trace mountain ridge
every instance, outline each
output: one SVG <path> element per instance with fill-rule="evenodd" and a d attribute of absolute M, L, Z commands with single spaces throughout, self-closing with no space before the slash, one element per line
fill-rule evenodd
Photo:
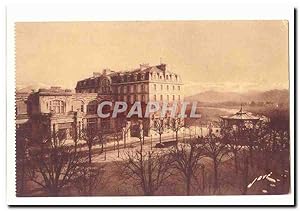
<path fill-rule="evenodd" d="M 211 90 L 209 91 L 200 92 L 200 93 L 185 97 L 185 100 L 203 102 L 212 103 L 233 102 L 252 102 L 250 101 L 258 102 L 262 102 L 283 103 L 288 103 L 289 101 L 289 91 L 286 89 L 271 89 L 273 90 L 263 91 L 254 91 L 256 90 L 241 93 L 237 92 L 224 92 Z"/>

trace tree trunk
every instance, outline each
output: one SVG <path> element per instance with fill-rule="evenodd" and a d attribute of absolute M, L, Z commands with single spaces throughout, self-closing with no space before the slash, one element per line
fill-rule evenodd
<path fill-rule="evenodd" d="M 19 194 L 22 195 L 24 191 L 25 176 L 25 151 L 22 156 L 22 161 L 21 176 L 21 189 Z"/>
<path fill-rule="evenodd" d="M 204 193 L 205 187 L 205 168 L 203 165 L 202 170 L 202 190 Z"/>
<path fill-rule="evenodd" d="M 188 176 L 186 179 L 186 195 L 189 196 L 190 194 L 190 188 L 191 178 Z"/>
<path fill-rule="evenodd" d="M 126 148 L 126 133 L 124 133 L 124 148 Z"/>
<path fill-rule="evenodd" d="M 92 193 L 92 183 L 91 178 L 91 174 L 89 171 L 89 182 L 88 193 L 91 197 Z"/>
<path fill-rule="evenodd" d="M 249 165 L 248 156 L 245 161 L 244 173 L 243 184 L 243 189 L 242 194 L 245 195 L 247 194 L 248 176 L 248 167 Z"/>
<path fill-rule="evenodd" d="M 58 190 L 56 187 L 50 187 L 49 189 L 49 193 L 48 191 L 50 197 L 54 197 L 58 196 L 59 191 Z"/>
<path fill-rule="evenodd" d="M 118 154 L 118 158 L 120 153 L 119 146 L 119 139 L 117 142 Z"/>
<path fill-rule="evenodd" d="M 268 173 L 269 171 L 269 155 L 268 151 L 269 150 L 265 151 L 265 157 L 264 155 L 265 159 L 264 157 L 265 163 L 265 173 Z"/>
<path fill-rule="evenodd" d="M 235 173 L 237 176 L 238 172 L 238 162 L 237 153 L 235 150 L 234 154 L 234 158 L 235 168 Z"/>
<path fill-rule="evenodd" d="M 219 185 L 218 184 L 218 171 L 217 162 L 215 158 L 214 161 L 214 192 L 216 193 L 217 190 Z"/>
<path fill-rule="evenodd" d="M 253 148 L 251 140 L 250 139 L 251 144 L 250 142 L 250 152 L 249 150 L 250 158 L 250 166 L 253 167 Z"/>
<path fill-rule="evenodd" d="M 89 155 L 88 154 L 89 158 L 89 164 L 93 163 L 92 162 L 92 148 L 89 144 L 88 149 L 89 152 L 88 153 Z"/>
<path fill-rule="evenodd" d="M 141 153 L 143 151 L 143 147 L 142 140 L 140 140 L 140 147 Z"/>
<path fill-rule="evenodd" d="M 152 163 L 151 154 L 152 153 L 148 152 L 148 186 L 150 194 L 153 195 L 153 190 L 152 183 L 153 185 L 152 180 L 152 165 L 151 161 Z"/>

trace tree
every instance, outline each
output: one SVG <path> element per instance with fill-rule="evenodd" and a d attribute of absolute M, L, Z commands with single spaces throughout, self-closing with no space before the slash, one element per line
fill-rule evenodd
<path fill-rule="evenodd" d="M 144 123 L 140 122 L 139 129 L 139 136 L 138 136 L 140 141 L 140 145 L 141 149 L 140 148 L 141 152 L 143 150 L 144 140 L 144 131 L 143 124 Z"/>
<path fill-rule="evenodd" d="M 126 148 L 127 136 L 130 132 L 131 127 L 130 122 L 128 122 L 125 116 L 122 116 L 118 118 L 119 123 L 118 124 L 118 130 L 122 131 L 123 135 L 124 144 L 124 148 Z"/>
<path fill-rule="evenodd" d="M 104 174 L 104 170 L 105 166 L 103 165 L 99 166 L 93 165 L 88 164 L 90 163 L 84 163 L 79 166 L 79 167 L 74 177 L 73 183 L 79 194 L 84 196 L 93 195 L 94 191 L 97 190 L 105 185 Z"/>
<path fill-rule="evenodd" d="M 239 133 L 233 129 L 226 128 L 222 128 L 222 132 L 223 140 L 227 145 L 229 151 L 233 153 L 234 158 L 235 174 L 238 174 L 239 166 L 239 153 L 243 146 L 242 145 Z"/>
<path fill-rule="evenodd" d="M 82 130 L 82 139 L 86 142 L 88 149 L 88 154 L 89 162 L 91 165 L 92 161 L 92 148 L 95 144 L 97 141 L 97 134 L 95 130 L 91 127 L 89 127 Z"/>
<path fill-rule="evenodd" d="M 243 163 L 242 168 L 241 174 L 242 174 L 241 183 L 240 190 L 241 188 L 241 192 L 244 196 L 247 192 L 248 188 L 249 172 L 249 154 L 247 150 L 243 150 L 241 151 L 242 157 L 241 155 L 242 165 Z"/>
<path fill-rule="evenodd" d="M 223 161 L 224 160 L 222 160 L 224 156 L 228 155 L 229 151 L 227 148 L 226 143 L 222 142 L 221 136 L 220 138 L 212 133 L 209 133 L 204 139 L 204 149 L 206 156 L 212 159 L 213 160 L 214 180 L 214 189 L 215 193 L 218 189 L 219 187 L 219 185 L 218 168 Z"/>
<path fill-rule="evenodd" d="M 175 133 L 175 136 L 176 144 L 178 144 L 178 133 L 180 130 L 180 129 L 184 127 L 183 120 L 183 119 L 179 117 L 176 117 L 172 119 L 171 128 Z"/>
<path fill-rule="evenodd" d="M 192 143 L 188 144 L 182 144 L 178 147 L 172 149 L 170 153 L 171 156 L 174 162 L 173 166 L 180 174 L 185 183 L 186 189 L 186 195 L 190 195 L 191 186 L 191 182 L 193 177 L 196 177 L 196 173 L 202 166 L 200 162 L 201 159 L 205 156 L 203 147 L 199 144 Z"/>
<path fill-rule="evenodd" d="M 112 134 L 114 139 L 114 144 L 116 140 L 117 144 L 118 158 L 120 155 L 120 143 L 119 145 L 120 140 L 122 137 L 122 133 L 118 132 L 116 132 Z M 115 149 L 115 143 L 114 145 L 114 151 Z"/>
<path fill-rule="evenodd" d="M 52 135 L 47 135 L 52 133 L 50 132 L 45 135 L 41 135 L 34 147 L 29 150 L 29 157 L 27 161 L 28 169 L 27 167 L 26 173 L 29 179 L 30 180 L 41 187 L 47 192 L 48 196 L 58 196 L 64 187 L 71 183 L 71 182 L 79 168 L 80 164 L 86 162 L 86 160 L 82 152 L 76 151 L 74 145 L 66 145 L 65 140 L 63 134 L 55 131 L 55 126 L 54 124 Z"/>
<path fill-rule="evenodd" d="M 170 166 L 172 161 L 170 156 L 168 154 L 164 154 L 160 152 L 148 151 L 150 152 L 144 153 L 141 149 L 136 151 L 127 151 L 122 159 L 123 161 L 117 164 L 120 171 L 120 177 L 125 180 L 133 180 L 134 186 L 138 187 L 143 191 L 144 195 L 154 195 L 155 193 L 172 174 Z"/>
<path fill-rule="evenodd" d="M 16 175 L 17 179 L 16 188 L 17 195 L 22 195 L 24 192 L 26 179 L 25 176 L 25 172 L 27 167 L 26 164 L 26 160 L 28 155 L 28 151 L 31 140 L 31 137 L 27 127 L 18 127 L 16 131 Z"/>
<path fill-rule="evenodd" d="M 257 145 L 257 150 L 262 154 L 264 162 L 264 172 L 267 173 L 270 171 L 271 164 L 273 160 L 276 160 L 276 158 L 280 158 L 276 161 L 281 164 L 283 170 L 284 166 L 284 162 L 289 162 L 289 135 L 288 131 L 272 127 L 268 126 L 270 125 L 266 125 L 263 127 L 259 128 L 258 132 L 256 133 Z"/>
<path fill-rule="evenodd" d="M 97 130 L 97 134 L 96 135 L 98 144 L 101 144 L 101 154 L 104 150 L 105 138 L 105 133 L 101 130 Z"/>
<path fill-rule="evenodd" d="M 159 142 L 161 145 L 162 141 L 162 135 L 164 132 L 164 118 L 160 118 L 160 119 L 155 121 L 153 126 L 153 130 L 158 134 L 159 134 Z"/>

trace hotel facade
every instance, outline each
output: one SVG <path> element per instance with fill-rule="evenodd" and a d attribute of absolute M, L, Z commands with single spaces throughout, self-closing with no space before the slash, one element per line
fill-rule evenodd
<path fill-rule="evenodd" d="M 94 76 L 78 81 L 74 93 L 70 90 L 57 87 L 52 87 L 49 89 L 40 89 L 36 92 L 24 93 L 16 92 L 16 120 L 17 130 L 29 130 L 33 134 L 39 131 L 52 130 L 63 131 L 67 139 L 73 138 L 75 129 L 80 130 L 87 128 L 91 128 L 95 131 L 109 134 L 118 131 L 123 131 L 123 135 L 130 136 L 139 136 L 141 127 L 143 130 L 143 135 L 149 135 L 149 130 L 159 118 L 157 114 L 153 114 L 148 118 L 141 118 L 134 116 L 130 118 L 126 118 L 127 111 L 115 118 L 100 118 L 97 114 L 97 108 L 99 104 L 104 101 L 111 101 L 113 105 L 117 101 L 123 101 L 130 105 L 137 101 L 141 102 L 143 113 L 148 102 L 153 102 L 166 103 L 170 105 L 174 103 L 180 104 L 183 99 L 183 84 L 180 76 L 168 69 L 166 64 L 160 64 L 155 66 L 151 66 L 143 63 L 140 67 L 129 71 L 114 71 L 105 69 L 100 73 L 93 73 Z M 105 112 L 112 112 L 113 106 L 107 107 Z M 167 126 L 170 120 L 168 117 L 164 120 Z"/>

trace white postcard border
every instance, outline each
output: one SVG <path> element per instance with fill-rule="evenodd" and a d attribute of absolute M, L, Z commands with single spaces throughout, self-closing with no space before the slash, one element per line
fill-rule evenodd
<path fill-rule="evenodd" d="M 52 5 L 12 5 L 7 7 L 7 93 L 6 97 L 7 103 L 7 138 L 6 142 L 7 150 L 7 203 L 10 205 L 294 205 L 294 199 L 294 116 L 294 14 L 293 7 L 282 5 L 273 6 L 269 5 L 248 5 L 228 4 L 224 5 L 194 4 L 190 5 L 180 4 L 170 5 L 142 4 L 113 5 L 107 4 L 103 5 L 87 5 L 83 4 L 71 5 Z M 290 99 L 290 118 L 291 172 L 291 193 L 286 195 L 234 196 L 172 196 L 134 197 L 24 197 L 16 197 L 15 192 L 15 82 L 15 46 L 14 23 L 19 22 L 69 21 L 117 21 L 153 20 L 289 20 L 289 53 Z"/>

